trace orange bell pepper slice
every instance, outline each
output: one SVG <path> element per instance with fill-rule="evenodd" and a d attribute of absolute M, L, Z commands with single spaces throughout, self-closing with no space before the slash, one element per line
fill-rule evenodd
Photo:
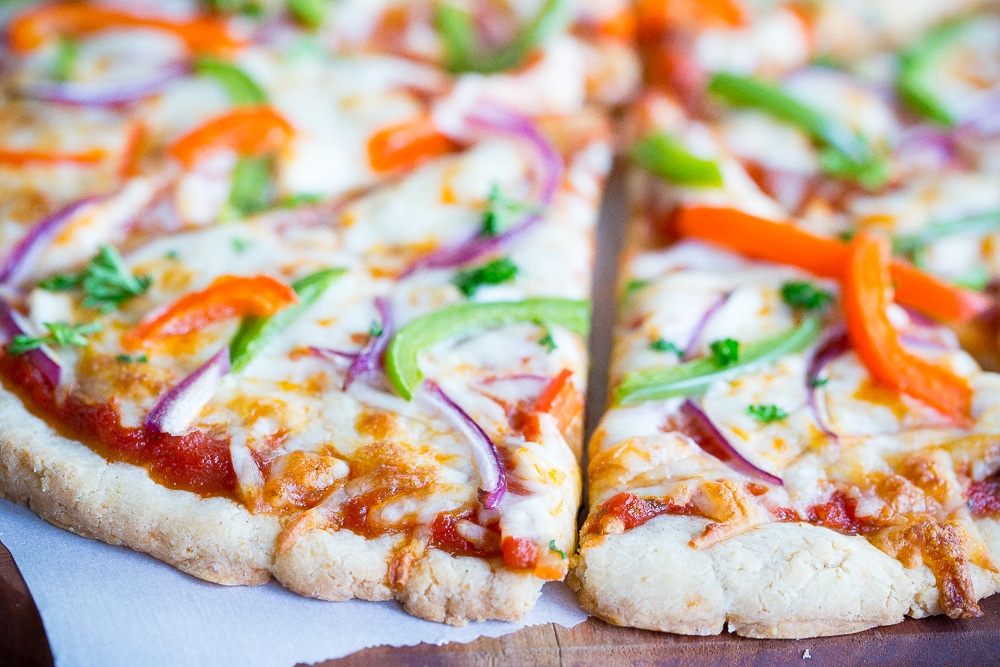
<path fill-rule="evenodd" d="M 738 27 L 746 24 L 748 15 L 747 10 L 739 0 L 638 0 L 636 8 L 639 38 L 645 42 L 658 41 L 668 29 L 677 27 L 687 29 L 701 29 L 717 27 Z"/>
<path fill-rule="evenodd" d="M 818 276 L 843 280 L 850 252 L 848 244 L 838 239 L 817 236 L 790 224 L 760 218 L 732 208 L 684 207 L 679 210 L 673 220 L 673 231 L 677 236 L 695 238 L 730 248 L 749 257 L 799 267 Z M 952 285 L 919 270 L 905 262 L 897 259 L 891 261 L 890 272 L 896 287 L 896 300 L 937 320 L 965 322 L 985 313 L 993 303 L 986 295 Z"/>
<path fill-rule="evenodd" d="M 886 293 L 890 283 L 890 248 L 888 240 L 862 231 L 855 236 L 850 245 L 844 281 L 843 306 L 849 338 L 855 351 L 874 378 L 933 407 L 959 426 L 968 427 L 972 424 L 971 415 L 972 391 L 966 380 L 943 366 L 931 363 L 906 351 L 901 345 L 886 313 L 887 303 Z"/>
<path fill-rule="evenodd" d="M 0 147 L 0 165 L 6 165 L 18 167 L 33 163 L 73 163 L 83 165 L 92 165 L 100 163 L 107 157 L 107 153 L 100 149 L 94 149 L 78 152 L 66 152 L 4 149 Z"/>
<path fill-rule="evenodd" d="M 79 36 L 114 28 L 151 28 L 171 32 L 186 42 L 189 49 L 195 52 L 213 52 L 230 50 L 241 45 L 241 41 L 231 34 L 224 20 L 214 17 L 200 17 L 184 20 L 178 20 L 139 13 L 133 13 L 125 9 L 75 2 L 51 2 L 32 7 L 17 15 L 8 25 L 8 43 L 13 50 L 22 53 L 36 49 L 52 38 L 64 35 Z"/>
<path fill-rule="evenodd" d="M 280 148 L 294 135 L 294 129 L 284 117 L 271 107 L 263 106 L 237 108 L 211 119 L 180 138 L 170 147 L 170 153 L 186 166 L 191 166 L 214 152 L 225 149 L 231 149 L 244 156 L 258 156 Z"/>
<path fill-rule="evenodd" d="M 424 116 L 385 128 L 375 133 L 368 142 L 368 153 L 370 166 L 374 172 L 385 172 L 412 168 L 425 160 L 454 152 L 460 148 L 459 144 L 438 130 L 429 116 Z"/>
<path fill-rule="evenodd" d="M 583 402 L 582 397 L 570 380 L 573 374 L 570 369 L 565 368 L 550 381 L 534 404 L 534 411 L 552 415 L 556 420 L 561 432 L 565 432 L 572 422 L 582 414 Z"/>
<path fill-rule="evenodd" d="M 266 275 L 248 277 L 224 275 L 217 278 L 204 290 L 185 295 L 164 309 L 154 312 L 122 338 L 122 344 L 128 349 L 137 349 L 167 338 L 185 335 L 216 322 L 233 317 L 251 316 L 266 317 L 298 302 L 298 297 L 292 287 Z"/>

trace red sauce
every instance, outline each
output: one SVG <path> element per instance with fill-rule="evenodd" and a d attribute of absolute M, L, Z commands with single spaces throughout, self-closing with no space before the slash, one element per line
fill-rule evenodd
<path fill-rule="evenodd" d="M 236 478 L 231 461 L 228 441 L 214 438 L 202 432 L 195 432 L 181 436 L 156 433 L 145 427 L 123 428 L 116 404 L 89 404 L 71 395 L 61 402 L 57 401 L 52 388 L 37 369 L 24 357 L 1 355 L 0 360 L 0 373 L 22 397 L 28 406 L 33 406 L 48 423 L 62 430 L 66 436 L 83 442 L 107 460 L 124 462 L 145 467 L 153 479 L 167 487 L 191 491 L 204 496 L 236 497 Z"/>
<path fill-rule="evenodd" d="M 524 569 L 533 568 L 537 565 L 539 557 L 539 549 L 530 539 L 510 536 L 503 538 L 501 549 L 504 564 L 511 568 L 520 569 Z"/>
<path fill-rule="evenodd" d="M 811 523 L 829 528 L 845 534 L 855 535 L 870 530 L 872 526 L 856 517 L 856 501 L 840 491 L 835 491 L 827 503 L 820 504 L 810 508 L 807 520 Z"/>
<path fill-rule="evenodd" d="M 1000 515 L 1000 472 L 981 481 L 971 483 L 967 492 L 967 504 L 971 514 L 975 517 L 982 517 L 992 515 Z"/>
<path fill-rule="evenodd" d="M 606 532 L 610 522 L 614 520 L 620 521 L 626 531 L 641 525 L 660 514 L 691 515 L 697 512 L 693 504 L 677 505 L 668 498 L 663 500 L 642 498 L 632 494 L 623 492 L 616 495 L 607 501 L 587 523 L 585 527 L 585 532 L 602 534 Z"/>

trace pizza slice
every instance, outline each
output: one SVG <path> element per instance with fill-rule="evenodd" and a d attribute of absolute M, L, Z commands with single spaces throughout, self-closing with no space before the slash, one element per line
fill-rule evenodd
<path fill-rule="evenodd" d="M 153 9 L 48 2 L 10 15 L 5 32 L 18 57 L 7 81 L 20 98 L 3 103 L 23 124 L 7 137 L 33 151 L 62 156 L 100 149 L 100 163 L 35 158 L 16 186 L 35 205 L 3 228 L 0 262 L 0 376 L 0 491 L 51 521 L 82 534 L 144 551 L 198 577 L 224 584 L 259 584 L 273 577 L 295 592 L 325 599 L 397 599 L 412 614 L 453 624 L 486 618 L 514 619 L 528 611 L 545 581 L 564 577 L 576 535 L 593 227 L 612 152 L 604 112 L 588 109 L 588 69 L 565 64 L 563 26 L 525 45 L 513 71 L 455 73 L 392 53 L 329 51 L 319 30 L 203 13 L 190 6 L 168 15 Z M 108 89 L 116 76 L 127 76 L 136 51 L 167 74 L 117 100 Z M 52 119 L 90 118 L 107 132 L 78 135 L 85 125 L 51 126 Z M 52 197 L 36 173 L 66 188 Z M 52 82 L 56 63 L 69 74 Z"/>
<path fill-rule="evenodd" d="M 941 612 L 955 618 L 979 615 L 976 600 L 998 591 L 996 489 L 997 376 L 981 371 L 949 331 L 918 313 L 939 310 L 943 294 L 961 303 L 965 294 L 889 259 L 888 242 L 861 231 L 850 243 L 730 208 L 680 207 L 672 224 L 681 240 L 667 247 L 657 240 L 657 221 L 638 198 L 623 262 L 620 315 L 612 364 L 612 403 L 589 443 L 589 515 L 582 529 L 580 553 L 570 580 L 585 608 L 612 623 L 689 634 L 714 634 L 726 629 L 752 637 L 801 637 L 846 633 Z M 896 283 L 896 303 L 886 301 L 885 292 Z M 636 184 L 651 176 L 635 173 Z M 647 182 L 633 191 L 646 194 Z"/>

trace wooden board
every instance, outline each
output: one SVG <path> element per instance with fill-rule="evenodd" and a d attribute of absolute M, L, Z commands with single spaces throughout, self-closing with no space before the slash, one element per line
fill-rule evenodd
<path fill-rule="evenodd" d="M 943 616 L 908 620 L 896 625 L 844 636 L 797 640 L 754 640 L 727 634 L 708 637 L 693 637 L 616 627 L 593 618 L 569 630 L 552 624 L 527 628 L 499 639 L 481 639 L 468 644 L 422 645 L 406 648 L 375 647 L 338 660 L 320 663 L 321 667 L 369 667 L 391 665 L 414 667 L 426 665 L 484 667 L 519 665 L 538 667 L 696 667 L 723 665 L 727 667 L 793 665 L 800 667 L 840 667 L 853 664 L 944 666 L 966 667 L 1000 665 L 1000 594 L 982 602 L 983 618 L 967 620 L 953 620 Z"/>

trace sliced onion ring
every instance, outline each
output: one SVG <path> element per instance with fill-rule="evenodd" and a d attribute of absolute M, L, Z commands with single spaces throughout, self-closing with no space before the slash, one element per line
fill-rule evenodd
<path fill-rule="evenodd" d="M 20 92 L 27 97 L 44 101 L 81 106 L 110 106 L 138 101 L 161 91 L 166 85 L 188 73 L 189 69 L 188 65 L 181 63 L 171 63 L 151 73 L 147 79 L 137 80 L 88 82 L 62 81 L 39 81 L 28 84 L 20 88 Z"/>
<path fill-rule="evenodd" d="M 706 310 L 695 326 L 690 337 L 688 342 L 685 346 L 681 361 L 689 361 L 694 358 L 697 354 L 702 335 L 705 329 L 712 318 L 726 304 L 733 293 L 731 290 L 720 294 L 710 307 Z"/>
<path fill-rule="evenodd" d="M 507 485 L 505 471 L 497 447 L 484 430 L 453 400 L 433 381 L 428 380 L 423 383 L 428 395 L 441 412 L 456 429 L 466 437 L 472 450 L 473 462 L 480 479 L 479 499 L 484 508 L 491 510 L 499 506 L 506 492 Z"/>
<path fill-rule="evenodd" d="M 686 399 L 678 409 L 685 422 L 685 426 L 692 432 L 694 441 L 707 453 L 717 458 L 735 470 L 751 477 L 773 485 L 782 486 L 783 482 L 780 478 L 756 466 L 743 456 L 726 438 L 702 409 L 691 399 Z"/>
<path fill-rule="evenodd" d="M 809 362 L 805 376 L 807 396 L 807 402 L 815 422 L 822 433 L 836 440 L 838 435 L 830 428 L 825 414 L 820 409 L 816 394 L 817 383 L 825 366 L 835 359 L 844 354 L 850 349 L 850 343 L 846 331 L 842 329 L 833 333 L 817 348 Z"/>
<path fill-rule="evenodd" d="M 363 375 L 383 368 L 383 359 L 385 351 L 395 331 L 395 327 L 388 300 L 382 297 L 376 297 L 375 302 L 380 318 L 381 330 L 379 334 L 371 339 L 366 346 L 354 359 L 347 372 L 343 388 L 345 392 L 353 382 Z"/>
<path fill-rule="evenodd" d="M 31 327 L 29 322 L 3 298 L 0 296 L 0 343 L 7 345 L 18 335 L 31 335 Z M 44 345 L 38 348 L 25 352 L 24 356 L 38 369 L 49 384 L 53 387 L 57 387 L 61 381 L 62 373 L 62 366 L 60 362 L 48 346 Z"/>
<path fill-rule="evenodd" d="M 34 267 L 43 251 L 53 240 L 74 218 L 81 209 L 100 200 L 100 197 L 92 197 L 79 200 L 61 209 L 35 225 L 13 248 L 3 259 L 0 269 L 0 284 L 17 284 L 25 280 Z"/>
<path fill-rule="evenodd" d="M 196 370 L 158 400 L 144 421 L 144 425 L 154 432 L 180 435 L 188 429 L 217 390 L 223 377 L 231 370 L 228 346 L 222 349 Z"/>
<path fill-rule="evenodd" d="M 563 178 L 564 166 L 562 158 L 558 152 L 528 118 L 496 106 L 489 106 L 467 116 L 465 120 L 469 127 L 481 132 L 505 135 L 522 141 L 530 147 L 539 159 L 542 178 L 537 197 L 537 205 L 527 216 L 496 236 L 482 236 L 478 233 L 466 241 L 458 244 L 441 248 L 418 259 L 403 272 L 402 278 L 419 270 L 433 268 L 451 268 L 473 261 L 496 251 L 541 220 L 543 210 L 551 204 Z"/>

